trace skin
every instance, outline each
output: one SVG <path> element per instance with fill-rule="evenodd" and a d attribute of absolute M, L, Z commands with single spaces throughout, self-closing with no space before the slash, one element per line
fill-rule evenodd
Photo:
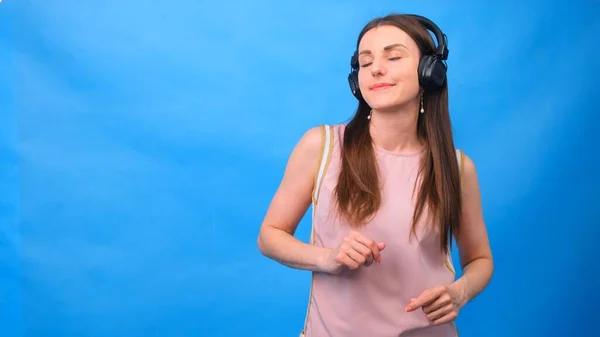
<path fill-rule="evenodd" d="M 311 128 L 301 138 L 292 152 L 279 187 L 274 196 L 263 221 L 258 238 L 258 247 L 264 255 L 292 268 L 336 274 L 345 268 L 354 269 L 367 267 L 374 263 L 381 263 L 381 251 L 385 249 L 385 243 L 375 241 L 357 232 L 351 231 L 337 247 L 325 248 L 304 243 L 294 237 L 297 225 L 310 206 L 316 165 L 320 155 L 321 135 L 319 128 Z M 363 96 L 372 108 L 370 130 L 375 146 L 400 153 L 412 153 L 423 146 L 417 136 L 417 122 L 422 91 L 418 83 L 417 70 L 420 54 L 417 44 L 405 33 L 396 27 L 382 26 L 371 30 L 365 34 L 359 45 L 359 83 Z M 463 200 L 461 230 L 456 236 L 463 275 L 453 283 L 434 287 L 414 296 L 406 307 L 406 311 L 422 310 L 434 326 L 455 320 L 461 308 L 481 292 L 490 281 L 493 271 L 493 261 L 486 228 L 483 217 L 479 185 L 475 165 L 469 157 L 465 156 L 462 194 Z M 372 86 L 387 82 L 390 86 L 376 89 Z"/>
<path fill-rule="evenodd" d="M 420 56 L 419 48 L 409 35 L 394 26 L 383 26 L 368 31 L 363 37 L 359 45 L 359 84 L 363 97 L 372 109 L 370 125 L 370 131 L 375 145 L 389 151 L 403 153 L 412 153 L 420 149 L 423 145 L 417 137 L 417 128 L 418 112 L 420 108 L 420 96 L 422 91 L 419 85 L 417 72 Z M 372 87 L 381 84 L 390 84 L 392 87 L 376 88 Z"/>

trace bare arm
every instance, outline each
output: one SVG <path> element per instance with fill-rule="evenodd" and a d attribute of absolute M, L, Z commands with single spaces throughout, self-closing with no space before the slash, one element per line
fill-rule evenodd
<path fill-rule="evenodd" d="M 323 271 L 326 259 L 331 250 L 326 248 L 317 247 L 303 242 L 294 237 L 298 224 L 311 204 L 314 181 L 317 167 L 320 157 L 322 142 L 322 134 L 320 128 L 312 128 L 305 133 L 292 152 L 288 161 L 281 183 L 272 200 L 261 226 L 257 244 L 261 252 L 266 256 L 287 266 L 298 269 L 317 271 Z"/>
<path fill-rule="evenodd" d="M 462 294 L 462 299 L 463 305 L 471 300 L 475 297 L 487 286 L 491 279 L 493 272 L 493 260 L 486 228 L 483 216 L 479 185 L 475 166 L 471 159 L 465 155 L 464 158 L 463 186 L 462 190 L 463 204 L 462 219 L 460 232 L 456 235 L 456 239 L 458 247 L 463 274 L 455 283 L 455 284 Z"/>

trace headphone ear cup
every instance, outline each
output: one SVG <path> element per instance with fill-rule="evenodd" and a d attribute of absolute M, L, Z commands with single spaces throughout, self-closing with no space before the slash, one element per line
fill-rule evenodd
<path fill-rule="evenodd" d="M 445 64 L 441 61 L 434 55 L 426 55 L 421 58 L 419 65 L 418 70 L 420 86 L 426 90 L 434 90 L 442 87 L 445 81 L 446 77 L 447 68 Z"/>
<path fill-rule="evenodd" d="M 355 69 L 348 75 L 348 79 L 349 85 L 353 95 L 358 99 L 361 99 L 362 97 L 359 86 L 358 79 L 358 73 Z"/>
<path fill-rule="evenodd" d="M 351 60 L 351 66 L 352 70 L 348 76 L 348 80 L 351 91 L 354 96 L 358 99 L 362 99 L 362 97 L 359 86 L 358 77 L 358 66 L 359 68 L 357 53 L 355 52 L 352 57 Z"/>

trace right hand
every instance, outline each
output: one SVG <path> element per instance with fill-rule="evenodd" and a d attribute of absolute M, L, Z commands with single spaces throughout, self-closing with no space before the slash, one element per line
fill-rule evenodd
<path fill-rule="evenodd" d="M 351 231 L 346 235 L 342 241 L 336 248 L 331 250 L 326 259 L 325 270 L 332 274 L 338 274 L 345 268 L 353 270 L 358 268 L 363 265 L 368 267 L 374 262 L 381 263 L 381 251 L 387 246 L 382 242 L 377 242 L 356 231 Z"/>

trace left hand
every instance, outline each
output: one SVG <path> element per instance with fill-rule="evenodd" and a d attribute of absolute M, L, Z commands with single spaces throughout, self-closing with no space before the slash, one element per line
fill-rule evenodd
<path fill-rule="evenodd" d="M 438 325 L 450 322 L 456 319 L 461 308 L 465 305 L 464 292 L 456 282 L 450 285 L 442 285 L 432 288 L 426 290 L 417 297 L 418 298 L 411 299 L 405 310 L 408 312 L 421 308 L 426 315 L 430 323 L 434 325 Z"/>

